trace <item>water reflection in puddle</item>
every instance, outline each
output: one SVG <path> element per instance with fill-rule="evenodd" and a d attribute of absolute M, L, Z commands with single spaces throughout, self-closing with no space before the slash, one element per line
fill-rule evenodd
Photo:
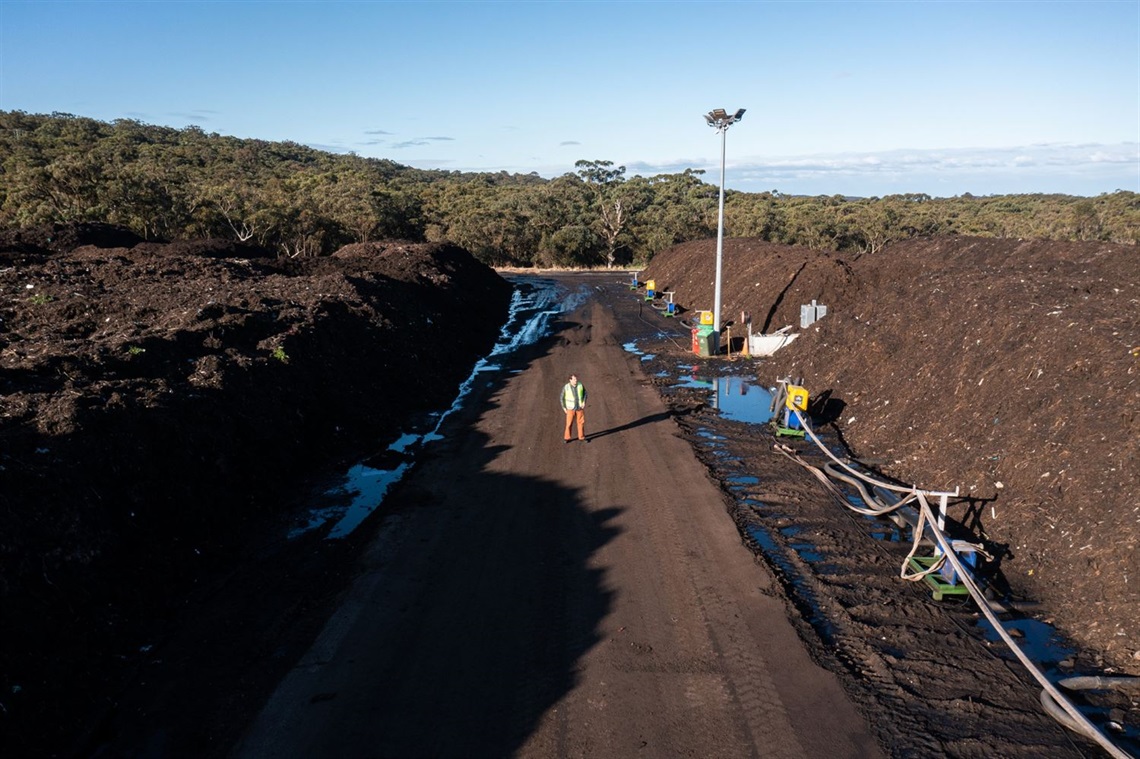
<path fill-rule="evenodd" d="M 772 417 L 771 405 L 772 399 L 771 391 L 754 380 L 748 378 L 733 376 L 715 378 L 713 385 L 712 406 L 720 411 L 722 416 L 740 422 L 759 424 L 764 424 L 770 421 Z"/>
<path fill-rule="evenodd" d="M 699 389 L 711 390 L 715 387 L 713 381 L 694 376 L 695 377 L 681 378 L 671 386 L 678 388 Z"/>
<path fill-rule="evenodd" d="M 1002 622 L 1003 628 L 1013 636 L 1021 649 L 1047 674 L 1056 677 L 1068 676 L 1057 667 L 1062 661 L 1071 660 L 1077 654 L 1076 649 L 1066 645 L 1055 629 L 1043 622 L 1029 618 L 1022 618 Z M 1004 645 L 998 633 L 986 618 L 982 617 L 978 624 L 986 640 Z"/>
<path fill-rule="evenodd" d="M 881 518 L 873 517 L 866 517 L 874 523 L 870 534 L 872 538 L 885 542 L 896 543 L 903 542 L 904 536 L 900 528 L 893 523 Z"/>
<path fill-rule="evenodd" d="M 1054 684 L 1066 678 L 1084 676 L 1104 676 L 1103 672 L 1078 672 L 1075 668 L 1078 652 L 1076 648 L 1065 641 L 1054 627 L 1043 621 L 1031 618 L 1015 618 L 1001 621 L 1002 627 L 1011 634 L 1017 644 Z M 1068 693 L 1074 703 L 1087 718 L 1105 732 L 1119 746 L 1130 750 L 1134 756 L 1140 756 L 1136 752 L 1140 747 L 1140 728 L 1133 725 L 1107 724 L 1114 719 L 1110 708 L 1087 703 L 1079 691 Z M 1004 657 L 1014 660 L 1014 654 L 1008 650 L 998 633 L 986 618 L 982 616 L 977 624 L 985 640 L 1001 646 L 994 648 Z"/>
<path fill-rule="evenodd" d="M 343 538 L 355 530 L 383 499 L 391 485 L 401 479 L 409 465 L 405 463 L 390 471 L 373 469 L 363 465 L 357 465 L 351 468 L 346 476 L 345 490 L 356 493 L 344 514 L 331 529 L 327 537 L 331 539 Z"/>

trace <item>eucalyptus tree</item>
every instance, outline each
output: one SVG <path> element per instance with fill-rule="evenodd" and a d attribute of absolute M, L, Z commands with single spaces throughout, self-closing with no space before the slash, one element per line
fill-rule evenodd
<path fill-rule="evenodd" d="M 837 210 L 842 199 L 824 196 L 808 198 L 788 197 L 782 201 L 785 213 L 785 224 L 778 242 L 795 245 L 801 245 L 820 250 L 836 250 L 837 226 Z"/>
<path fill-rule="evenodd" d="M 412 241 L 423 241 L 425 234 L 423 202 L 420 190 L 410 186 L 406 187 L 399 183 L 392 183 L 385 186 L 375 187 L 370 191 L 368 199 L 373 208 L 377 220 L 376 235 L 378 239 L 404 239 Z"/>
<path fill-rule="evenodd" d="M 267 185 L 264 201 L 273 220 L 271 231 L 265 237 L 263 245 L 276 248 L 281 255 L 292 258 L 318 256 L 328 252 L 346 241 L 342 229 L 329 215 L 323 205 L 327 184 L 319 173 L 299 170 L 284 178 L 275 178 Z"/>
<path fill-rule="evenodd" d="M 579 160 L 575 164 L 578 175 L 593 191 L 599 216 L 594 224 L 604 243 L 606 266 L 612 268 L 616 261 L 616 252 L 619 245 L 619 240 L 629 220 L 631 202 L 627 194 L 622 192 L 626 167 L 620 166 L 613 168 L 613 162 L 600 160 L 594 161 Z"/>
<path fill-rule="evenodd" d="M 1140 243 L 1140 193 L 1118 190 L 1113 193 L 1100 195 L 1092 200 L 1103 228 L 1102 237 L 1110 242 L 1119 243 L 1136 244 Z"/>
<path fill-rule="evenodd" d="M 15 160 L 8 162 L 7 178 L 13 180 L 8 199 L 23 207 L 18 215 L 22 223 L 35 224 L 48 222 L 101 221 L 106 209 L 101 195 L 104 172 L 104 163 L 93 150 L 107 130 L 106 124 L 68 114 L 55 113 L 50 117 L 41 117 L 30 130 L 19 136 L 22 150 L 12 156 Z"/>
<path fill-rule="evenodd" d="M 903 236 L 899 213 L 890 198 L 881 200 L 877 199 L 856 201 L 853 205 L 853 212 L 850 218 L 853 229 L 852 237 L 859 241 L 862 252 L 873 254 L 877 253 L 887 244 Z"/>

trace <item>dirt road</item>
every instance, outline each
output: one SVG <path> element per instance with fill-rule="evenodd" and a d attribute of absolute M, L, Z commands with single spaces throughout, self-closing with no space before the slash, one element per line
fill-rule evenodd
<path fill-rule="evenodd" d="M 355 581 L 311 648 L 283 680 L 235 752 L 241 756 L 772 756 L 879 756 L 882 752 L 834 676 L 813 663 L 787 619 L 787 609 L 769 571 L 755 561 L 725 510 L 722 491 L 711 482 L 633 356 L 622 349 L 611 309 L 592 301 L 569 316 L 556 335 L 516 373 L 506 374 L 484 403 L 447 421 L 446 437 L 401 487 Z M 563 443 L 557 393 L 569 372 L 575 372 L 588 387 L 587 442 Z"/>

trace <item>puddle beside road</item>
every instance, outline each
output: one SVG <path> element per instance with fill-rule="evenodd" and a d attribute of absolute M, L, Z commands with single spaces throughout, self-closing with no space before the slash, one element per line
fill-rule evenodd
<path fill-rule="evenodd" d="M 355 465 L 315 497 L 314 502 L 287 533 L 290 540 L 330 525 L 326 539 L 341 539 L 348 536 L 381 505 L 391 486 L 400 481 L 413 464 L 415 454 L 427 444 L 442 439 L 439 432 L 448 417 L 464 406 L 478 376 L 503 370 L 499 360 L 548 335 L 559 315 L 572 311 L 585 302 L 591 293 L 584 287 L 570 292 L 553 281 L 536 277 L 518 277 L 516 283 L 507 319 L 491 352 L 476 363 L 467 379 L 460 385 L 455 400 L 447 410 L 426 415 L 424 428 L 419 431 L 405 432 L 380 455 Z M 368 462 L 395 459 L 390 467 L 371 466 Z"/>
<path fill-rule="evenodd" d="M 766 424 L 771 420 L 773 415 L 771 410 L 772 394 L 768 388 L 749 378 L 734 376 L 725 376 L 714 379 L 711 405 L 726 418 L 745 423 Z"/>
<path fill-rule="evenodd" d="M 653 360 L 657 354 L 645 353 L 639 350 L 636 346 L 636 342 L 628 342 L 623 344 L 623 349 L 635 355 L 639 356 L 641 361 L 645 362 Z"/>
<path fill-rule="evenodd" d="M 743 423 L 764 424 L 770 421 L 773 415 L 771 408 L 772 398 L 771 390 L 752 378 L 733 375 L 717 376 L 708 376 L 703 371 L 703 367 L 688 365 L 680 365 L 676 379 L 670 386 L 676 388 L 706 390 L 710 391 L 709 404 L 720 413 L 722 417 Z"/>
<path fill-rule="evenodd" d="M 1002 627 L 1014 637 L 1020 648 L 1052 679 L 1069 676 L 1058 667 L 1063 662 L 1072 662 L 1077 652 L 1075 648 L 1071 647 L 1064 642 L 1055 629 L 1041 621 L 1029 618 L 1022 618 L 1002 621 Z M 998 633 L 985 617 L 979 620 L 978 626 L 987 641 L 1004 645 Z"/>
<path fill-rule="evenodd" d="M 790 585 L 794 591 L 788 595 L 790 599 L 800 611 L 804 618 L 816 631 L 822 641 L 830 644 L 835 636 L 835 629 L 827 617 L 815 595 L 807 585 L 803 576 L 788 559 L 781 545 L 772 536 L 764 525 L 754 524 L 748 526 L 747 533 L 757 544 L 774 567 L 784 577 L 784 582 Z"/>
<path fill-rule="evenodd" d="M 714 386 L 714 381 L 693 376 L 686 378 L 679 378 L 671 387 L 682 388 L 712 390 Z"/>
<path fill-rule="evenodd" d="M 1054 627 L 1040 620 L 1026 617 L 1000 620 L 1003 628 L 1014 638 L 1018 646 L 1052 683 L 1057 683 L 1066 678 L 1086 676 L 1092 677 L 1105 676 L 1103 671 L 1080 672 L 1076 670 L 1078 651 L 1063 638 Z M 1121 716 L 1113 714 L 1113 707 L 1088 703 L 1084 691 L 1071 692 L 1061 689 L 1087 718 L 1121 747 L 1129 750 L 1133 756 L 1140 756 L 1140 727 L 1120 723 Z M 986 618 L 982 616 L 977 625 L 985 639 L 995 645 L 995 651 L 1012 662 L 1016 661 L 1014 654 L 1008 649 L 998 633 Z M 1126 706 L 1127 696 L 1119 696 L 1120 706 Z"/>

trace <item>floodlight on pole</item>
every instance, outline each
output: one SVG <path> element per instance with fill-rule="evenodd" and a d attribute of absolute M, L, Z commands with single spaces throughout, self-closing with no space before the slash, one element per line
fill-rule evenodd
<path fill-rule="evenodd" d="M 715 109 L 709 112 L 705 117 L 709 126 L 715 128 L 722 138 L 721 164 L 721 173 L 719 199 L 718 232 L 716 258 L 714 300 L 714 331 L 719 335 L 721 324 L 721 292 L 724 222 L 725 160 L 725 154 L 726 132 L 729 127 L 742 119 L 745 109 L 741 108 L 731 115 L 724 109 Z"/>

